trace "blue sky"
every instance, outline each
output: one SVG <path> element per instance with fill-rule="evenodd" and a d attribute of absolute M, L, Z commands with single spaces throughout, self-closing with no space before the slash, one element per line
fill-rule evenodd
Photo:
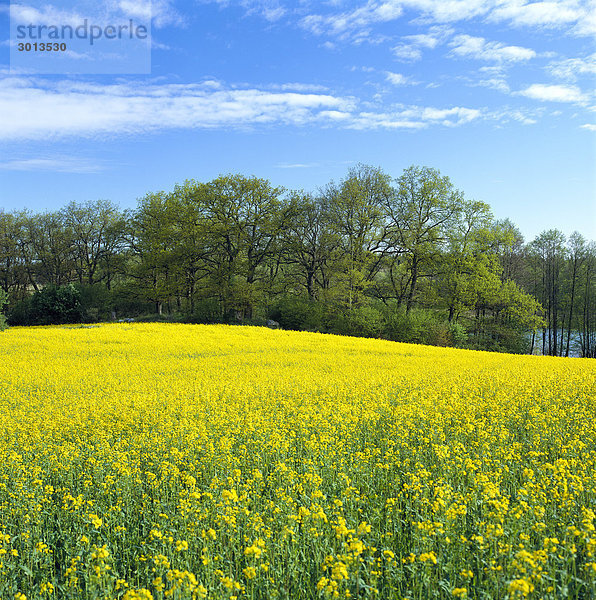
<path fill-rule="evenodd" d="M 411 163 L 437 168 L 471 199 L 488 202 L 498 218 L 510 217 L 529 240 L 544 229 L 557 227 L 567 234 L 577 230 L 590 239 L 596 239 L 596 1 L 456 0 L 343 1 L 223 0 L 170 1 L 154 0 L 150 75 L 41 75 L 9 67 L 9 6 L 0 7 L 0 108 L 0 209 L 56 209 L 68 202 L 105 198 L 129 208 L 148 191 L 169 190 L 186 179 L 208 180 L 229 172 L 269 178 L 274 184 L 311 191 L 343 176 L 357 162 L 378 166 L 396 178 Z M 109 0 L 130 16 L 147 14 L 146 0 Z M 48 14 L 64 14 L 66 7 L 57 0 L 47 4 L 36 0 L 36 8 Z M 12 5 L 27 15 L 27 0 Z"/>

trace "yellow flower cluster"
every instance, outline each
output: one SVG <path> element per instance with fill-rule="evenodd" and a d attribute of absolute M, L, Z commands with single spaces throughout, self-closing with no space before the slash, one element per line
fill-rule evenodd
<path fill-rule="evenodd" d="M 12 328 L 0 336 L 0 599 L 174 600 L 215 600 L 319 598 L 596 598 L 596 363 L 589 360 L 495 354 L 248 327 L 147 324 L 114 324 L 91 327 Z"/>

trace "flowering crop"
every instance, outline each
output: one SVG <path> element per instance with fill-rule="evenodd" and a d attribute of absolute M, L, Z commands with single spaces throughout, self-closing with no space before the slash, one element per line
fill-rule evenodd
<path fill-rule="evenodd" d="M 0 598 L 124 599 L 447 598 L 596 598 L 596 363 L 590 360 L 493 354 L 360 339 L 242 327 L 147 324 L 122 324 L 85 328 L 13 328 L 0 336 Z"/>

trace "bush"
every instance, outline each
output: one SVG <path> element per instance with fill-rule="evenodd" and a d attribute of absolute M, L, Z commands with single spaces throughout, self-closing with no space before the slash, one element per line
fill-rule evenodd
<path fill-rule="evenodd" d="M 276 304 L 269 312 L 268 317 L 278 322 L 283 329 L 314 331 L 320 331 L 325 329 L 325 309 L 324 305 L 317 301 L 299 297 L 286 297 L 279 300 Z"/>
<path fill-rule="evenodd" d="M 112 295 L 105 285 L 101 284 L 96 284 L 92 285 L 77 285 L 76 287 L 79 291 L 82 311 L 84 316 L 87 321 L 103 321 L 111 319 L 113 306 L 112 299 Z"/>
<path fill-rule="evenodd" d="M 197 323 L 212 324 L 223 323 L 222 310 L 220 304 L 216 299 L 210 298 L 212 299 L 204 299 L 196 303 L 193 314 L 187 319 L 187 322 Z"/>
<path fill-rule="evenodd" d="M 41 325 L 73 323 L 79 323 L 83 321 L 84 313 L 81 301 L 81 297 L 80 290 L 76 288 L 72 283 L 64 286 L 47 286 L 41 290 L 34 293 L 31 299 L 30 308 L 30 324 Z"/>
<path fill-rule="evenodd" d="M 6 328 L 6 317 L 2 312 L 4 307 L 8 302 L 8 295 L 4 290 L 0 289 L 0 331 L 4 331 Z"/>
<path fill-rule="evenodd" d="M 348 311 L 335 314 L 329 321 L 329 328 L 332 333 L 338 333 L 344 335 L 351 335 L 363 337 L 380 337 L 386 329 L 386 322 L 381 312 L 375 308 L 370 306 L 361 306 Z"/>
<path fill-rule="evenodd" d="M 484 323 L 484 330 L 478 333 L 464 346 L 470 349 L 485 350 L 496 352 L 501 352 L 515 354 L 529 354 L 531 345 L 531 341 L 526 332 L 510 327 L 493 323 Z"/>
<path fill-rule="evenodd" d="M 139 291 L 134 282 L 118 283 L 113 289 L 111 293 L 111 308 L 116 314 L 116 318 L 129 317 L 136 317 L 153 312 L 155 309 L 155 303 L 139 298 Z"/>
<path fill-rule="evenodd" d="M 409 312 L 401 309 L 389 309 L 386 315 L 387 325 L 387 333 L 391 340 L 408 343 L 416 343 L 440 346 L 448 346 L 453 344 L 453 332 L 448 321 L 432 311 L 423 309 L 413 309 Z"/>
<path fill-rule="evenodd" d="M 31 325 L 31 296 L 26 296 L 25 298 L 13 305 L 7 315 L 9 325 L 14 326 L 22 326 Z"/>
<path fill-rule="evenodd" d="M 451 341 L 453 346 L 458 347 L 465 347 L 468 340 L 468 336 L 466 328 L 459 323 L 453 322 L 449 324 L 449 333 Z"/>

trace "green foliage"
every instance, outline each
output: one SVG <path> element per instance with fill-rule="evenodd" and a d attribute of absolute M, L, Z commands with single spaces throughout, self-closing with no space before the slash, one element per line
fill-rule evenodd
<path fill-rule="evenodd" d="M 451 322 L 448 327 L 451 343 L 450 345 L 461 348 L 465 347 L 468 340 L 468 334 L 466 328 L 462 324 L 455 322 Z"/>
<path fill-rule="evenodd" d="M 526 332 L 507 325 L 491 322 L 485 324 L 481 331 L 471 337 L 465 347 L 476 350 L 485 350 L 495 352 L 504 352 L 514 354 L 529 354 L 531 345 L 530 339 Z"/>
<path fill-rule="evenodd" d="M 33 324 L 31 320 L 31 304 L 32 296 L 26 296 L 21 300 L 12 305 L 7 315 L 8 324 L 12 326 L 24 326 Z"/>
<path fill-rule="evenodd" d="M 5 291 L 0 288 L 0 331 L 4 331 L 6 328 L 6 317 L 2 312 L 4 307 L 8 302 L 8 296 Z"/>
<path fill-rule="evenodd" d="M 270 318 L 280 323 L 280 326 L 285 329 L 308 331 L 323 331 L 327 328 L 325 324 L 326 318 L 325 306 L 323 303 L 300 297 L 292 296 L 281 298 L 269 312 Z"/>
<path fill-rule="evenodd" d="M 196 323 L 212 324 L 221 323 L 223 322 L 221 308 L 217 300 L 211 298 L 202 300 L 196 303 L 194 312 L 190 315 L 189 320 Z"/>
<path fill-rule="evenodd" d="M 381 312 L 372 306 L 362 306 L 349 310 L 344 310 L 333 315 L 329 322 L 330 330 L 334 333 L 365 337 L 382 337 L 386 327 L 385 320 Z"/>
<path fill-rule="evenodd" d="M 557 229 L 544 233 L 528 246 L 512 222 L 495 220 L 487 204 L 467 199 L 435 168 L 411 166 L 395 179 L 374 166 L 356 165 L 337 183 L 331 182 L 315 194 L 285 190 L 257 177 L 229 174 L 205 183 L 189 180 L 171 190 L 146 194 L 133 212 L 121 211 L 107 201 L 72 203 L 59 211 L 33 215 L 26 212 L 0 213 L 0 285 L 11 292 L 9 324 L 24 324 L 140 318 L 152 320 L 237 324 L 264 323 L 269 316 L 286 328 L 378 337 L 429 344 L 465 346 L 522 352 L 529 334 L 543 328 L 542 353 L 567 354 L 577 347 L 582 356 L 596 356 L 596 248 L 576 233 L 567 240 Z M 69 294 L 62 289 L 70 283 L 78 286 L 79 304 Z"/>
<path fill-rule="evenodd" d="M 82 314 L 84 315 L 86 321 L 102 321 L 111 320 L 112 316 L 112 293 L 102 284 L 97 283 L 90 285 L 78 285 L 76 286 L 79 291 Z"/>
<path fill-rule="evenodd" d="M 111 294 L 111 309 L 116 313 L 116 318 L 133 317 L 153 312 L 155 304 L 148 300 L 144 294 L 139 294 L 138 284 L 133 280 L 121 282 L 112 289 Z"/>
<path fill-rule="evenodd" d="M 390 339 L 401 342 L 427 344 L 445 346 L 450 345 L 449 325 L 446 320 L 437 315 L 436 312 L 426 309 L 411 309 L 409 312 L 400 307 L 399 309 L 388 309 L 386 313 L 387 327 L 387 333 Z"/>
<path fill-rule="evenodd" d="M 44 325 L 70 323 L 78 323 L 83 321 L 84 315 L 83 307 L 81 301 L 81 292 L 76 286 L 72 284 L 61 286 L 56 286 L 50 285 L 35 293 L 31 299 L 30 312 L 30 323 L 37 325 Z"/>

